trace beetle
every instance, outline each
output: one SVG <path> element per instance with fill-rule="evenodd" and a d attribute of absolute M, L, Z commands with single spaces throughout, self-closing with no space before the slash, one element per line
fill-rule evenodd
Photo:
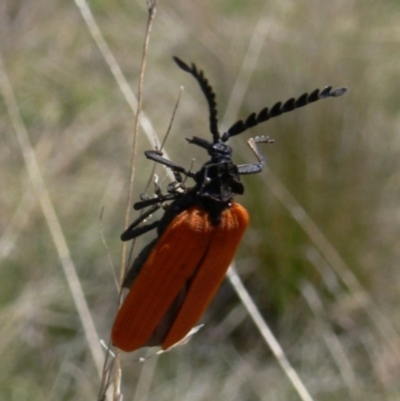
<path fill-rule="evenodd" d="M 263 122 L 321 99 L 342 96 L 348 90 L 344 87 L 333 90 L 330 86 L 296 98 L 291 98 L 284 103 L 279 102 L 269 109 L 265 107 L 258 114 L 253 113 L 245 120 L 239 120 L 221 135 L 218 130 L 217 108 L 214 91 L 202 71 L 193 64 L 189 65 L 174 56 L 176 64 L 196 79 L 208 103 L 210 132 L 212 136 L 212 142 L 198 137 L 187 138 L 188 142 L 206 150 L 210 158 L 196 173 L 164 158 L 161 151 L 149 150 L 144 153 L 146 157 L 171 169 L 176 179 L 175 185 L 169 185 L 167 194 L 158 193 L 155 198 L 142 200 L 134 204 L 135 211 L 150 207 L 128 227 L 121 236 L 122 241 L 131 240 L 153 229 L 157 229 L 157 235 L 137 256 L 122 285 L 130 289 L 118 312 L 112 328 L 112 341 L 115 346 L 128 352 L 147 346 L 159 346 L 165 350 L 180 342 L 197 323 L 216 293 L 234 256 L 249 221 L 249 215 L 243 206 L 233 200 L 236 195 L 242 195 L 245 189 L 239 176 L 258 173 L 265 167 L 266 160 L 259 148 L 259 144 L 274 142 L 267 136 L 252 137 L 248 143 L 259 162 L 237 165 L 232 160 L 232 148 L 225 143 L 231 138 Z M 160 220 L 146 224 L 141 224 L 167 201 L 171 201 Z M 194 179 L 194 186 L 187 188 L 182 177 Z"/>

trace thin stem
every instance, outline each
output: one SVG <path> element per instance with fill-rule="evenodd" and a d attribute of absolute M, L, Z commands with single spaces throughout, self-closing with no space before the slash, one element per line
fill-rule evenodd
<path fill-rule="evenodd" d="M 129 187 L 125 217 L 124 227 L 125 229 L 129 226 L 130 216 L 130 212 L 132 208 L 133 187 L 135 176 L 135 164 L 137 149 L 137 142 L 143 97 L 143 89 L 148 49 L 152 27 L 156 11 L 157 0 L 148 0 L 148 17 L 143 48 L 142 59 L 138 87 L 138 93 L 137 108 L 134 121 L 133 137 L 131 161 L 131 170 L 129 183 Z M 114 400 L 118 401 L 120 397 L 121 380 L 120 351 L 116 352 L 114 384 Z M 126 273 L 127 257 L 127 243 L 123 241 L 122 250 L 120 272 L 120 287 L 122 292 L 122 284 Z M 122 298 L 120 293 L 119 303 L 121 303 Z"/>
<path fill-rule="evenodd" d="M 228 271 L 227 275 L 232 285 L 239 297 L 243 305 L 244 305 L 263 338 L 264 338 L 282 369 L 292 384 L 302 401 L 314 401 L 304 384 L 288 360 L 282 348 L 265 321 L 239 277 L 235 269 L 234 264 L 232 264 Z"/>
<path fill-rule="evenodd" d="M 100 376 L 102 371 L 102 361 L 103 355 L 94 323 L 86 301 L 74 263 L 72 260 L 68 246 L 61 225 L 50 197 L 45 183 L 33 148 L 25 125 L 22 119 L 12 87 L 5 69 L 1 53 L 0 55 L 0 90 L 5 102 L 7 110 L 22 152 L 27 172 L 37 196 L 44 216 L 56 249 L 82 325 L 92 356 L 95 365 Z"/>

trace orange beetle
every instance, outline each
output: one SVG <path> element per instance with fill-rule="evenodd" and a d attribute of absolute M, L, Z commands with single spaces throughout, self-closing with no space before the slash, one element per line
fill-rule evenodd
<path fill-rule="evenodd" d="M 240 205 L 233 201 L 233 197 L 245 193 L 239 175 L 258 173 L 265 167 L 265 159 L 258 147 L 258 143 L 272 143 L 271 138 L 263 136 L 250 139 L 248 143 L 258 159 L 258 163 L 235 165 L 232 160 L 232 150 L 226 143 L 230 137 L 237 135 L 264 121 L 323 98 L 340 96 L 346 92 L 346 87 L 334 90 L 330 87 L 290 99 L 283 104 L 279 101 L 271 109 L 265 108 L 257 114 L 253 112 L 245 121 L 239 120 L 222 136 L 218 131 L 215 95 L 207 80 L 194 64 L 190 66 L 174 56 L 175 61 L 181 69 L 191 74 L 197 81 L 208 102 L 210 126 L 213 143 L 195 136 L 187 141 L 206 149 L 210 158 L 198 172 L 194 173 L 162 157 L 162 152 L 152 150 L 144 152 L 147 158 L 171 168 L 181 190 L 170 184 L 168 194 L 135 203 L 134 208 L 138 210 L 149 207 L 121 236 L 122 241 L 128 241 L 157 227 L 157 238 L 144 247 L 135 260 L 122 285 L 130 289 L 115 319 L 112 330 L 112 340 L 114 345 L 127 352 L 147 346 L 161 346 L 164 350 L 181 341 L 199 320 L 217 291 L 234 256 L 249 220 L 248 212 Z M 144 225 L 140 225 L 147 217 L 162 206 L 167 201 L 172 201 L 159 221 Z M 191 188 L 184 187 L 182 175 L 195 180 L 195 185 Z"/>

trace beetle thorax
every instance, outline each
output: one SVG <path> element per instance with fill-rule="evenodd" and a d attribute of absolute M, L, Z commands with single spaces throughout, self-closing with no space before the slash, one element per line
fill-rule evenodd
<path fill-rule="evenodd" d="M 206 163 L 196 175 L 195 179 L 197 184 L 196 187 L 196 194 L 198 198 L 202 199 L 206 198 L 214 201 L 217 203 L 227 203 L 232 200 L 233 196 L 243 194 L 244 190 L 243 184 L 241 182 L 237 167 L 229 158 L 224 160 L 218 159 L 215 162 L 212 160 Z"/>

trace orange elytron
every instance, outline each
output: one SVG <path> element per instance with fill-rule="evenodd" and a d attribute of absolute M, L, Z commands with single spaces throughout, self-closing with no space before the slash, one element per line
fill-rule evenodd
<path fill-rule="evenodd" d="M 166 349 L 182 339 L 198 321 L 218 289 L 233 258 L 248 222 L 248 214 L 242 206 L 235 203 L 231 207 L 223 210 L 219 226 L 212 224 L 206 211 L 195 205 L 179 214 L 168 226 L 150 255 L 134 283 L 119 312 L 113 328 L 113 342 L 126 351 L 131 351 L 153 342 L 161 341 L 162 347 Z M 178 307 L 182 304 L 178 312 L 174 310 L 174 300 Z M 149 294 L 158 294 L 154 296 L 149 298 Z M 186 299 L 183 304 L 180 298 Z M 156 338 L 152 340 L 153 332 Z"/>
<path fill-rule="evenodd" d="M 233 200 L 233 196 L 243 194 L 244 190 L 240 175 L 259 173 L 265 167 L 265 158 L 260 151 L 257 143 L 272 143 L 271 138 L 263 136 L 250 139 L 248 143 L 258 159 L 258 163 L 235 165 L 232 160 L 232 150 L 226 143 L 231 136 L 235 136 L 264 121 L 323 98 L 340 96 L 347 91 L 343 87 L 332 91 L 330 87 L 290 99 L 283 104 L 279 101 L 271 109 L 265 108 L 257 114 L 253 112 L 245 121 L 239 120 L 222 136 L 218 131 L 215 95 L 202 71 L 197 70 L 196 65 L 189 66 L 178 58 L 173 57 L 179 67 L 194 76 L 207 100 L 209 108 L 210 129 L 213 139 L 213 143 L 195 136 L 187 141 L 207 150 L 210 159 L 196 174 L 162 157 L 161 151 L 146 151 L 145 155 L 149 159 L 169 167 L 175 175 L 176 183 L 170 185 L 166 195 L 159 194 L 154 198 L 135 203 L 134 208 L 138 210 L 149 207 L 120 237 L 124 242 L 156 228 L 158 236 L 144 248 L 136 258 L 122 285 L 130 289 L 115 319 L 112 330 L 112 340 L 114 345 L 127 352 L 146 346 L 161 346 L 164 350 L 181 341 L 197 323 L 216 293 L 235 254 L 249 220 L 247 211 Z M 144 220 L 162 206 L 167 201 L 172 201 L 160 220 L 149 224 L 141 225 Z M 194 187 L 186 188 L 182 175 L 194 179 Z"/>

